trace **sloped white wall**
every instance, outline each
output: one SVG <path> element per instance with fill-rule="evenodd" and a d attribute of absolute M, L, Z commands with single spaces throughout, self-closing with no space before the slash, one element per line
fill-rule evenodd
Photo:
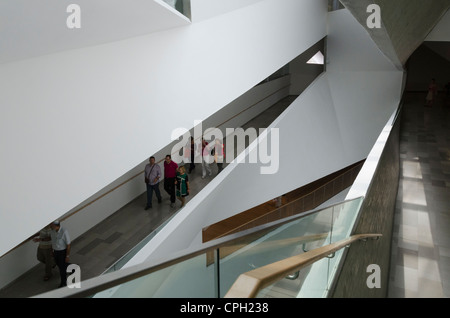
<path fill-rule="evenodd" d="M 238 9 L 250 5 L 264 0 L 225 0 L 227 1 L 219 0 L 191 0 L 192 21 L 197 22 L 204 20 Z"/>
<path fill-rule="evenodd" d="M 0 256 L 47 224 L 65 213 L 140 163 L 158 150 L 169 144 L 172 130 L 178 127 L 190 127 L 196 119 L 204 119 L 229 103 L 322 38 L 326 32 L 326 1 L 308 0 L 266 0 L 196 24 L 113 43 L 59 53 L 7 64 L 0 65 L 0 143 L 2 150 L 0 169 L 0 208 L 2 219 L 0 230 L 7 239 L 0 241 Z"/>
<path fill-rule="evenodd" d="M 63 226 L 68 229 L 72 239 L 75 239 L 86 231 L 112 214 L 138 196 L 145 192 L 145 188 L 142 171 L 148 162 L 148 158 L 139 165 L 70 211 L 63 218 Z M 225 135 L 225 127 L 240 127 L 253 118 L 289 94 L 290 76 L 286 76 L 269 82 L 256 86 L 202 122 L 203 129 L 210 127 L 219 127 Z M 36 253 L 37 244 L 30 240 L 14 250 L 0 258 L 0 288 L 7 285 L 32 268 L 37 264 Z M 174 141 L 153 155 L 159 160 L 172 151 L 172 149 L 179 141 Z M 225 120 L 232 118 L 223 125 Z M 194 135 L 192 129 L 190 135 Z"/>
<path fill-rule="evenodd" d="M 330 16 L 330 29 L 337 30 L 330 33 L 328 52 L 331 61 L 327 72 L 321 76 L 268 128 L 279 128 L 279 170 L 274 174 L 262 174 L 260 169 L 264 164 L 237 163 L 231 164 L 188 203 L 184 209 L 144 248 L 126 266 L 161 258 L 170 253 L 185 249 L 195 249 L 201 246 L 201 232 L 202 228 L 304 185 L 361 160 L 366 158 L 382 130 L 399 103 L 404 72 L 399 72 L 375 46 L 367 33 L 347 10 L 333 12 Z M 250 151 L 258 151 L 257 141 Z M 241 159 L 245 162 L 244 153 Z"/>
<path fill-rule="evenodd" d="M 328 56 L 330 63 L 327 67 L 327 74 L 337 117 L 346 153 L 353 158 L 361 160 L 366 158 L 384 126 L 398 105 L 400 99 L 403 79 L 403 72 L 397 70 L 370 38 L 367 32 L 350 13 L 348 10 L 340 10 L 329 14 Z"/>
<path fill-rule="evenodd" d="M 355 162 L 350 159 L 344 151 L 331 95 L 326 76 L 322 74 L 269 128 L 279 128 L 279 140 L 273 141 L 279 145 L 279 169 L 273 174 L 261 174 L 260 167 L 269 165 L 258 163 L 249 163 L 244 154 L 237 158 L 239 163 L 230 164 L 191 200 L 154 239 L 131 260 L 127 266 L 141 262 L 145 260 L 159 258 L 176 251 L 191 248 L 195 249 L 201 246 L 201 229 L 209 225 L 243 211 L 320 178 Z M 255 142 L 251 151 L 258 153 L 259 146 Z M 267 139 L 271 140 L 270 133 Z"/>
<path fill-rule="evenodd" d="M 391 103 L 397 98 L 397 107 L 400 98 L 403 76 L 402 72 L 391 71 L 387 68 L 379 73 L 371 63 L 380 63 L 384 57 L 373 54 L 365 62 L 350 64 L 348 71 L 339 67 L 319 77 L 269 128 L 279 128 L 280 137 L 279 141 L 280 157 L 279 170 L 274 174 L 262 174 L 260 169 L 264 164 L 252 164 L 240 162 L 257 150 L 260 145 L 256 142 L 250 146 L 249 153 L 240 156 L 237 163 L 229 165 L 198 194 L 174 218 L 148 245 L 127 264 L 128 266 L 145 261 L 151 261 L 183 249 L 197 249 L 201 244 L 199 234 L 203 226 L 227 217 L 251 206 L 288 191 L 336 170 L 367 156 L 374 145 L 369 141 L 378 137 L 386 123 L 391 119 L 391 114 L 384 116 L 392 107 Z M 332 18 L 347 21 L 341 25 L 342 29 L 333 35 L 337 43 L 344 41 L 353 29 L 361 26 L 347 13 L 341 12 Z M 362 32 L 360 38 L 355 38 L 355 42 L 344 55 L 360 54 L 372 40 Z M 367 84 L 354 90 L 356 81 L 349 81 L 338 90 L 333 91 L 337 81 L 346 81 L 353 76 Z M 344 145 L 358 145 L 358 140 L 366 138 L 366 143 L 349 152 Z M 344 123 L 342 118 L 356 112 L 358 118 Z M 368 67 L 370 71 L 358 71 L 358 65 Z M 369 101 L 376 95 L 386 96 L 375 101 Z M 148 286 L 148 281 L 139 281 L 140 287 Z M 375 122 L 367 127 L 355 123 Z M 340 61 L 332 53 L 330 61 Z M 388 81 L 387 78 L 394 76 L 398 81 Z M 120 294 L 121 290 L 113 289 L 112 293 Z M 342 107 L 345 102 L 351 105 L 347 108 Z M 338 51 L 330 45 L 330 52 Z M 237 186 L 240 191 L 234 191 Z"/>

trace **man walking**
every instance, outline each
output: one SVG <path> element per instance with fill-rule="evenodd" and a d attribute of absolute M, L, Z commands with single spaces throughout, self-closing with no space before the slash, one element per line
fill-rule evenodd
<path fill-rule="evenodd" d="M 55 221 L 51 224 L 52 230 L 53 230 L 51 234 L 53 251 L 56 264 L 59 269 L 61 281 L 59 287 L 63 287 L 67 285 L 67 268 L 69 264 L 71 246 L 71 242 L 69 234 L 67 230 L 61 226 L 59 221 Z"/>
<path fill-rule="evenodd" d="M 171 155 L 166 155 L 164 165 L 164 187 L 165 191 L 169 194 L 171 203 L 170 206 L 173 207 L 175 206 L 175 186 L 176 174 L 178 167 L 178 166 L 175 162 L 171 160 Z"/>
<path fill-rule="evenodd" d="M 152 209 L 152 201 L 153 191 L 155 191 L 157 199 L 158 199 L 158 203 L 162 203 L 162 199 L 159 188 L 159 181 L 162 175 L 161 173 L 161 169 L 159 165 L 155 163 L 155 159 L 152 155 L 149 160 L 149 164 L 146 165 L 144 173 L 145 175 L 145 181 L 147 189 L 147 202 L 145 210 Z"/>

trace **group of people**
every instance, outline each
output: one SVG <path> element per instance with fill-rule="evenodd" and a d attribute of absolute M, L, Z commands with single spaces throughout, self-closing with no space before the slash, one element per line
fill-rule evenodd
<path fill-rule="evenodd" d="M 33 240 L 35 242 L 40 242 L 37 251 L 37 259 L 45 265 L 45 270 L 44 281 L 48 281 L 52 276 L 52 269 L 56 266 L 58 267 L 61 281 L 59 287 L 67 286 L 67 268 L 70 263 L 71 240 L 68 231 L 63 227 L 61 225 L 59 221 L 54 221 L 36 234 Z"/>
<path fill-rule="evenodd" d="M 213 145 L 206 142 L 203 137 L 201 141 L 202 171 L 202 176 L 203 180 L 206 176 L 206 172 L 210 177 L 212 173 L 210 164 L 214 161 L 217 165 L 219 174 L 223 169 L 223 162 L 225 154 L 224 153 L 224 146 L 220 139 L 216 139 Z M 191 136 L 191 145 L 193 141 L 193 139 Z M 194 160 L 191 156 L 191 162 Z M 195 169 L 195 164 L 194 167 Z"/>
<path fill-rule="evenodd" d="M 183 206 L 185 202 L 185 198 L 189 193 L 189 180 L 184 166 L 178 166 L 178 164 L 171 159 L 171 155 L 166 155 L 164 163 L 164 190 L 170 195 L 170 206 L 175 207 L 175 196 L 181 201 Z M 160 166 L 156 162 L 155 157 L 151 156 L 149 160 L 149 164 L 147 164 L 144 171 L 146 187 L 147 187 L 147 202 L 145 210 L 152 209 L 152 204 L 153 192 L 155 192 L 159 205 L 162 201 L 162 197 L 159 188 L 159 183 L 162 175 Z"/>
<path fill-rule="evenodd" d="M 224 155 L 224 145 L 220 139 L 215 139 L 214 144 L 210 144 L 202 138 L 200 145 L 197 145 L 193 137 L 191 137 L 189 143 L 185 146 L 184 161 L 189 164 L 189 168 L 188 173 L 190 173 L 196 168 L 195 160 L 201 145 L 201 150 L 202 178 L 206 178 L 207 172 L 210 177 L 212 174 L 211 164 L 212 158 L 217 165 L 219 174 L 223 169 Z M 176 197 L 181 203 L 182 208 L 185 204 L 186 197 L 189 195 L 189 178 L 184 165 L 180 166 L 172 160 L 171 155 L 166 155 L 164 162 L 164 189 L 170 197 L 170 206 L 175 207 Z M 147 190 L 147 203 L 144 210 L 152 209 L 153 192 L 155 192 L 159 204 L 163 201 L 159 187 L 159 183 L 162 176 L 161 168 L 156 162 L 155 157 L 151 156 L 145 168 L 144 173 L 145 182 Z"/>

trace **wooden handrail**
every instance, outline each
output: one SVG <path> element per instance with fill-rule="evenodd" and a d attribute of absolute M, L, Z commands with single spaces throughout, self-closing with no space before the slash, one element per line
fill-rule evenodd
<path fill-rule="evenodd" d="M 310 265 L 323 258 L 339 250 L 356 241 L 371 238 L 378 238 L 382 236 L 381 234 L 362 234 L 358 235 L 355 235 L 335 243 L 331 244 L 276 262 L 253 270 L 242 274 L 238 278 L 225 296 L 225 298 L 255 298 L 258 292 L 262 289 L 273 284 L 291 274 L 305 267 Z"/>

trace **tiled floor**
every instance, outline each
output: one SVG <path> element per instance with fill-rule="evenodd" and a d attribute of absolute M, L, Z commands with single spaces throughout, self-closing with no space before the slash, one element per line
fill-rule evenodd
<path fill-rule="evenodd" d="M 450 297 L 450 138 L 450 99 L 445 99 L 442 94 L 433 108 L 424 107 L 425 94 L 419 93 L 410 93 L 406 95 L 403 112 L 400 147 L 401 170 L 399 191 L 397 201 L 392 247 L 392 254 L 389 291 L 389 298 L 425 298 Z"/>

